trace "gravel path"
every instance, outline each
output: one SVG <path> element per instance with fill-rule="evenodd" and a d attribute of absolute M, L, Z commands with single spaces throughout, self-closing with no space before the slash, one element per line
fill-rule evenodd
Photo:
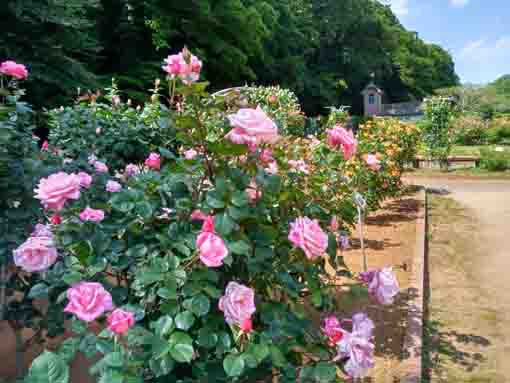
<path fill-rule="evenodd" d="M 473 379 L 469 382 L 510 382 L 510 364 L 507 359 L 510 352 L 510 181 L 415 178 L 407 181 L 420 185 L 424 185 L 457 202 L 465 208 L 461 214 L 465 229 L 458 227 L 443 228 L 443 233 L 449 233 L 447 238 L 442 238 L 443 242 L 454 241 L 456 236 L 467 245 L 462 254 L 457 254 L 461 261 L 458 266 L 464 268 L 462 281 L 457 284 L 441 284 L 441 288 L 451 291 L 440 291 L 441 294 L 456 296 L 452 303 L 461 307 L 443 308 L 454 316 L 456 311 L 462 312 L 469 327 L 475 323 L 471 331 L 482 339 L 488 340 L 487 344 L 481 344 L 479 351 L 484 360 L 477 367 L 470 365 Z M 435 244 L 432 237 L 430 249 L 431 253 L 451 248 L 452 244 Z M 451 328 L 442 330 L 452 333 L 463 330 L 460 319 L 458 329 L 452 321 Z M 456 225 L 454 217 L 449 222 L 448 217 L 444 217 L 443 226 Z M 431 274 L 431 294 L 434 295 L 434 275 L 441 275 L 436 271 Z M 434 254 L 429 254 L 429 263 L 434 262 Z M 464 290 L 466 295 L 464 301 L 460 295 Z M 445 209 L 443 215 L 451 213 Z M 473 233 L 465 232 L 475 228 Z M 449 275 L 446 270 L 443 275 Z"/>

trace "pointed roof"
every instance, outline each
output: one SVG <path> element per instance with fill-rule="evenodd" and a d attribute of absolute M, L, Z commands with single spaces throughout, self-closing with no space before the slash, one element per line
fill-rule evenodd
<path fill-rule="evenodd" d="M 360 94 L 364 95 L 370 91 L 374 91 L 374 89 L 377 93 L 382 95 L 384 93 L 382 89 L 381 89 L 372 82 L 370 82 L 363 90 Z"/>

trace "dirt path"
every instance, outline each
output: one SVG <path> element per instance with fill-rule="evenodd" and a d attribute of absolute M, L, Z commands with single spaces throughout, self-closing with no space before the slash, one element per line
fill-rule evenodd
<path fill-rule="evenodd" d="M 428 355 L 433 382 L 486 382 L 497 383 L 510 382 L 510 364 L 507 359 L 510 349 L 510 182 L 482 180 L 439 180 L 419 178 L 411 181 L 432 188 L 445 188 L 450 194 L 432 195 L 429 226 L 431 234 L 429 245 L 429 275 L 430 279 L 429 316 L 430 354 Z"/>

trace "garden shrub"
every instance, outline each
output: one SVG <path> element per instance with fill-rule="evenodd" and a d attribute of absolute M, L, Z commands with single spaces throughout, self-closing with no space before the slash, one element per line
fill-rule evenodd
<path fill-rule="evenodd" d="M 53 109 L 48 113 L 50 130 L 49 140 L 50 146 L 58 148 L 62 151 L 62 155 L 74 158 L 83 153 L 93 154 L 104 159 L 112 166 L 119 168 L 131 162 L 142 161 L 152 150 L 162 146 L 167 146 L 173 141 L 175 132 L 168 115 L 167 107 L 159 101 L 159 90 L 157 81 L 152 99 L 142 107 L 134 107 L 128 102 L 122 102 L 114 83 L 104 97 L 92 95 L 79 98 L 75 105 Z"/>
<path fill-rule="evenodd" d="M 281 136 L 273 120 L 260 108 L 228 102 L 227 97 L 209 98 L 205 91 L 207 84 L 197 82 L 202 63 L 186 50 L 166 59 L 171 106 L 167 114 L 154 114 L 175 130 L 169 141 L 163 132 L 148 137 L 128 123 L 129 139 L 142 145 L 141 151 L 151 150 L 143 160 L 108 153 L 109 138 L 97 143 L 69 134 L 52 133 L 54 155 L 45 151 L 42 160 L 59 166 L 50 174 L 38 178 L 34 193 L 41 219 L 30 237 L 13 251 L 12 278 L 18 299 L 11 300 L 6 312 L 18 316 L 18 328 L 31 327 L 40 343 L 63 334 L 67 325 L 74 334 L 53 351 L 45 351 L 33 363 L 25 382 L 69 381 L 69 363 L 78 351 L 89 357 L 101 355 L 90 371 L 102 382 L 227 382 L 256 382 L 277 377 L 280 382 L 341 382 L 346 375 L 355 378 L 364 377 L 374 362 L 373 323 L 364 313 L 353 316 L 351 329 L 336 317 L 328 316 L 321 327 L 310 319 L 310 308 L 322 313 L 340 312 L 332 297 L 335 288 L 325 271 L 327 263 L 345 275 L 352 275 L 337 252 L 338 230 L 350 230 L 355 220 L 359 192 L 371 208 L 399 190 L 402 164 L 411 156 L 417 128 L 391 120 L 375 120 L 363 128 L 359 140 L 338 123 L 317 137 Z M 60 131 L 85 131 L 83 115 L 100 116 L 108 137 L 115 137 L 115 129 L 127 121 L 140 121 L 140 116 L 131 118 L 132 109 L 115 104 L 75 106 Z M 391 304 L 399 288 L 390 268 L 363 273 L 356 282 L 368 285 L 368 293 L 380 304 Z M 46 300 L 48 310 L 38 310 L 33 300 Z M 359 346 L 364 350 L 360 360 L 357 353 Z"/>
<path fill-rule="evenodd" d="M 484 120 L 477 116 L 469 116 L 461 116 L 455 119 L 453 125 L 454 139 L 456 144 L 463 145 L 480 145 L 484 144 L 487 140 L 487 136 L 488 126 Z"/>
<path fill-rule="evenodd" d="M 491 148 L 485 148 L 480 150 L 481 155 L 481 159 L 480 163 L 481 167 L 486 169 L 489 171 L 504 171 L 510 169 L 510 153 L 507 151 L 500 152 L 495 150 Z"/>
<path fill-rule="evenodd" d="M 297 97 L 291 90 L 275 86 L 248 86 L 239 88 L 242 96 L 245 96 L 249 105 L 255 106 L 260 105 L 275 121 L 280 129 L 280 132 L 285 135 L 293 135 L 302 136 L 305 123 L 305 118 Z"/>
<path fill-rule="evenodd" d="M 494 144 L 504 144 L 510 140 L 510 118 L 501 117 L 495 119 L 490 123 L 490 127 L 487 131 L 488 142 Z"/>
<path fill-rule="evenodd" d="M 452 122 L 454 115 L 454 110 L 451 98 L 439 97 L 433 97 L 425 100 L 425 117 L 421 124 L 423 136 L 423 141 L 426 147 L 427 152 L 431 158 L 439 160 L 443 169 L 447 163 L 449 154 L 450 154 L 453 142 L 452 126 Z"/>

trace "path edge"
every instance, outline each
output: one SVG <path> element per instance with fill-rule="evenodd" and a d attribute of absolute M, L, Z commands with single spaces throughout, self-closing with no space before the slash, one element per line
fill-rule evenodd
<path fill-rule="evenodd" d="M 423 186 L 417 195 L 421 203 L 417 216 L 416 225 L 416 240 L 412 266 L 412 273 L 410 277 L 409 291 L 410 297 L 408 303 L 408 315 L 406 323 L 406 332 L 404 340 L 403 353 L 403 371 L 400 383 L 422 383 L 423 371 L 422 365 L 424 325 L 424 309 L 425 275 L 427 219 L 428 211 L 426 190 Z"/>

